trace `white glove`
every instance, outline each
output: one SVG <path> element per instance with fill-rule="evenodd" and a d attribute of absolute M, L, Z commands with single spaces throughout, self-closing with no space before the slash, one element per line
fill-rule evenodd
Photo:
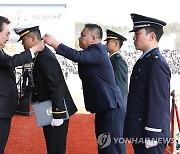
<path fill-rule="evenodd" d="M 146 139 L 145 142 L 145 146 L 146 148 L 150 148 L 158 145 L 158 141 Z"/>
<path fill-rule="evenodd" d="M 51 121 L 51 125 L 54 126 L 59 126 L 63 124 L 64 120 L 62 119 L 54 119 L 54 117 Z"/>

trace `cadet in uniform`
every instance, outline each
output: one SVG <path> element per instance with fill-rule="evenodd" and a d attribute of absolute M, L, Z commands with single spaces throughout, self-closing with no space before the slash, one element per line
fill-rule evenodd
<path fill-rule="evenodd" d="M 53 118 L 50 125 L 44 126 L 43 127 L 44 136 L 46 141 L 47 153 L 50 154 L 64 154 L 66 149 L 66 141 L 68 129 L 69 122 L 68 115 L 70 116 L 75 113 L 77 109 L 71 96 L 67 86 L 60 66 L 53 52 L 46 46 L 45 46 L 44 50 L 36 56 L 33 69 L 34 89 L 32 95 L 33 101 L 38 101 L 40 102 L 48 100 L 52 100 L 52 108 Z M 23 45 L 25 49 L 27 49 L 41 41 L 41 36 L 39 26 L 31 25 L 24 26 L 15 28 L 15 32 L 19 35 Z"/>
<path fill-rule="evenodd" d="M 144 52 L 134 66 L 130 79 L 129 93 L 128 97 L 127 108 L 124 130 L 124 136 L 130 139 L 134 148 L 135 154 L 163 154 L 166 146 L 166 139 L 170 139 L 170 83 L 171 73 L 168 65 L 165 59 L 161 54 L 158 47 L 158 43 L 160 39 L 163 34 L 163 27 L 166 23 L 157 19 L 136 14 L 130 14 L 134 24 L 133 30 L 129 31 L 134 33 L 134 37 L 133 37 L 135 48 Z"/>
<path fill-rule="evenodd" d="M 126 62 L 122 56 L 121 57 L 120 49 L 122 46 L 124 41 L 128 40 L 127 39 L 121 35 L 117 33 L 110 30 L 106 30 L 107 38 L 103 41 L 107 41 L 106 44 L 107 48 L 108 46 L 108 51 L 110 55 L 110 60 L 112 64 L 115 76 L 116 83 L 119 88 L 120 88 L 123 99 L 125 103 L 125 109 L 127 105 L 128 86 L 128 67 Z M 127 144 L 123 143 L 120 145 L 122 146 L 121 151 L 122 149 L 122 154 L 126 154 L 126 145 Z"/>
<path fill-rule="evenodd" d="M 121 35 L 117 33 L 110 30 L 106 30 L 107 36 L 108 37 L 104 40 L 107 41 L 106 46 L 108 47 L 108 51 L 110 54 L 110 60 L 112 64 L 114 71 L 116 83 L 120 89 L 121 91 L 121 93 L 125 103 L 125 107 L 126 107 L 128 91 L 128 67 L 126 62 L 122 56 L 121 53 L 120 49 L 122 46 L 124 41 L 128 40 L 127 39 Z"/>

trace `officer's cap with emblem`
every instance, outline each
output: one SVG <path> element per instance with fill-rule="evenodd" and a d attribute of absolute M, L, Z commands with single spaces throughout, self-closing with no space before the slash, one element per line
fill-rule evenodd
<path fill-rule="evenodd" d="M 110 39 L 113 39 L 118 40 L 123 43 L 123 42 L 127 40 L 126 38 L 121 35 L 117 33 L 107 29 L 106 31 L 107 37 L 104 41 L 106 41 Z"/>
<path fill-rule="evenodd" d="M 27 25 L 19 27 L 14 28 L 15 33 L 19 35 L 20 37 L 18 41 L 19 41 L 27 34 L 34 31 L 38 31 L 40 34 L 39 26 L 35 25 L 34 25 L 30 24 L 32 25 Z"/>
<path fill-rule="evenodd" d="M 133 21 L 133 25 L 134 23 L 133 29 L 129 32 L 134 32 L 142 28 L 147 27 L 151 27 L 161 30 L 163 30 L 163 26 L 166 26 L 166 22 L 159 20 L 158 19 L 145 16 L 133 13 L 132 12 L 131 17 Z"/>

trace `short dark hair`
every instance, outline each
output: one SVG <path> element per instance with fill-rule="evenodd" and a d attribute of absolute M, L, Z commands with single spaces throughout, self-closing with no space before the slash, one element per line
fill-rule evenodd
<path fill-rule="evenodd" d="M 95 31 L 98 36 L 99 39 L 102 39 L 103 35 L 102 29 L 99 25 L 95 24 L 87 23 L 89 24 L 85 24 L 85 28 L 87 28 L 91 30 Z"/>
<path fill-rule="evenodd" d="M 151 33 L 149 32 L 154 32 L 156 35 L 156 40 L 159 42 L 160 39 L 163 34 L 164 33 L 162 29 L 159 29 L 151 27 L 145 27 L 144 29 L 146 30 L 146 34 Z"/>
<path fill-rule="evenodd" d="M 0 17 L 0 32 L 2 32 L 3 28 L 3 23 L 10 24 L 10 22 L 8 18 L 1 16 Z"/>

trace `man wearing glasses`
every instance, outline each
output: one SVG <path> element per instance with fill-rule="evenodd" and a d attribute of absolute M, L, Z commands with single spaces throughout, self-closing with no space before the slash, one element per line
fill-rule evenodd
<path fill-rule="evenodd" d="M 95 113 L 95 129 L 96 137 L 98 141 L 98 154 L 121 154 L 121 147 L 120 143 L 115 143 L 113 138 L 121 138 L 122 136 L 123 127 L 125 114 L 125 107 L 120 90 L 116 84 L 113 69 L 110 60 L 108 56 L 108 50 L 105 45 L 101 44 L 102 38 L 102 30 L 100 26 L 95 24 L 86 24 L 79 38 L 79 46 L 84 50 L 78 51 L 67 46 L 59 42 L 52 36 L 47 34 L 43 37 L 45 42 L 56 50 L 56 53 L 62 55 L 67 58 L 75 62 L 78 62 L 78 69 L 79 75 L 82 81 L 84 98 L 86 110 L 92 113 Z"/>

